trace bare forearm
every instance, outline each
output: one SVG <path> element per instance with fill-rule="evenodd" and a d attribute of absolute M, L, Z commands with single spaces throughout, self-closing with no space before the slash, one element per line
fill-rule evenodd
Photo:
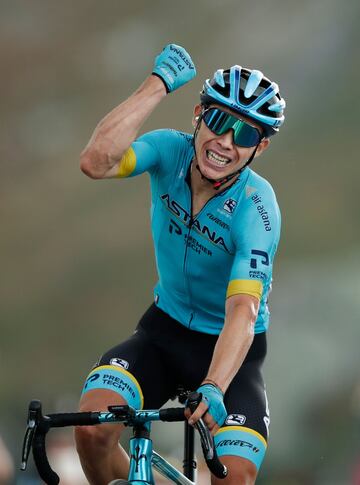
<path fill-rule="evenodd" d="M 228 309 L 224 327 L 218 339 L 207 375 L 203 382 L 211 381 L 217 384 L 224 393 L 237 372 L 240 368 L 252 343 L 254 335 L 254 325 L 257 313 L 257 309 L 242 305 L 235 305 Z"/>
<path fill-rule="evenodd" d="M 114 109 L 101 120 L 95 129 L 87 145 L 81 154 L 81 169 L 89 176 L 95 178 L 101 178 L 112 175 L 111 171 L 117 166 L 124 153 L 136 138 L 142 125 L 155 108 L 166 95 L 165 87 L 162 81 L 158 77 L 150 75 L 144 82 L 130 97 Z"/>

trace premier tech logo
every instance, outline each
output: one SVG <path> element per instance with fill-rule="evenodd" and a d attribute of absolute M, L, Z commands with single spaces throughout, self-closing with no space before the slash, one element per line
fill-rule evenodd
<path fill-rule="evenodd" d="M 188 227 L 194 228 L 198 233 L 202 235 L 212 243 L 228 253 L 230 253 L 222 236 L 219 236 L 215 231 L 211 231 L 205 224 L 201 224 L 198 219 L 191 220 L 190 214 L 176 201 L 170 198 L 169 194 L 164 194 L 160 196 L 162 201 L 170 212 L 178 218 Z"/>

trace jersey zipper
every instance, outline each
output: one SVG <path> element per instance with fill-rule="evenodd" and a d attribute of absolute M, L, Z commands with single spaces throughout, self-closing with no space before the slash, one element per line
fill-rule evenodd
<path fill-rule="evenodd" d="M 185 183 L 189 192 L 190 198 L 190 219 L 189 223 L 185 250 L 184 254 L 183 267 L 184 278 L 188 293 L 189 297 L 189 305 L 192 309 L 192 297 L 190 287 L 190 283 L 187 272 L 187 265 L 186 265 L 188 258 L 187 259 L 188 249 L 188 240 L 191 233 L 194 222 L 201 214 L 209 203 L 215 198 L 224 193 L 222 192 L 218 193 L 213 196 L 206 202 L 202 208 L 194 218 L 191 212 L 193 212 L 192 193 L 191 188 L 185 180 Z M 191 324 L 196 313 L 192 312 L 191 311 L 188 326 L 188 328 L 191 329 Z"/>
<path fill-rule="evenodd" d="M 183 263 L 183 269 L 184 279 L 188 294 L 189 298 L 189 305 L 191 309 L 192 307 L 192 301 L 189 280 L 187 274 L 186 266 L 188 249 L 189 244 L 188 242 L 189 238 L 192 228 L 193 223 L 192 212 L 192 201 L 191 192 L 190 195 L 190 220 L 189 222 L 187 235 L 185 243 L 185 249 Z M 188 323 L 188 327 L 190 330 L 192 319 L 193 321 L 194 314 L 192 311 L 190 314 L 190 318 Z"/>

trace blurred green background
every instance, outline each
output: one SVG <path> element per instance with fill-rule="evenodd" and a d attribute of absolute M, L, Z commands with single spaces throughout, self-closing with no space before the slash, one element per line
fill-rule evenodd
<path fill-rule="evenodd" d="M 191 132 L 191 115 L 204 79 L 218 68 L 236 64 L 259 69 L 277 82 L 287 102 L 286 123 L 266 153 L 253 166 L 274 185 L 282 211 L 283 221 L 282 239 L 274 271 L 274 286 L 271 300 L 272 320 L 265 373 L 272 415 L 270 446 L 258 483 L 267 485 L 360 484 L 354 473 L 360 462 L 359 270 L 360 266 L 358 201 L 360 168 L 356 151 L 358 131 L 359 41 L 360 2 L 356 0 L 251 1 L 247 0 L 166 0 L 44 1 L 0 0 L 1 108 L 0 114 L 1 196 L 0 362 L 1 368 L 0 433 L 18 464 L 27 404 L 31 398 L 41 398 L 47 411 L 75 409 L 85 375 L 101 353 L 130 334 L 140 316 L 152 300 L 152 288 L 156 280 L 149 221 L 149 186 L 147 176 L 125 181 L 90 181 L 79 171 L 79 155 L 98 121 L 113 107 L 128 96 L 151 71 L 155 55 L 169 42 L 181 44 L 190 52 L 199 72 L 197 78 L 178 92 L 166 98 L 146 124 L 143 131 L 164 126 Z M 159 436 L 158 450 L 165 443 L 168 438 Z"/>

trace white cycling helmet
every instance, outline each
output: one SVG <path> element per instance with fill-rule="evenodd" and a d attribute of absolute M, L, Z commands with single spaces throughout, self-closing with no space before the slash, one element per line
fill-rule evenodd
<path fill-rule="evenodd" d="M 207 79 L 204 84 L 200 96 L 202 104 L 206 106 L 213 104 L 220 104 L 248 117 L 258 123 L 263 129 L 266 137 L 276 134 L 284 121 L 284 109 L 286 105 L 285 101 L 280 95 L 278 85 L 265 77 L 261 71 L 257 70 L 252 70 L 236 65 L 227 70 L 219 69 L 215 72 L 212 79 Z"/>

